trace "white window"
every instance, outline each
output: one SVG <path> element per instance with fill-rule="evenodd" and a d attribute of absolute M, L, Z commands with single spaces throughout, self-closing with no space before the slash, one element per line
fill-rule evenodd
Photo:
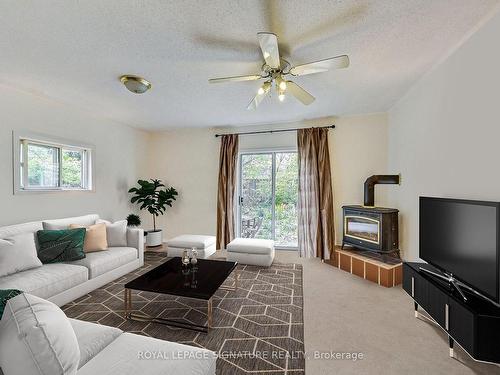
<path fill-rule="evenodd" d="M 62 140 L 29 133 L 14 133 L 14 164 L 15 192 L 65 191 L 70 190 L 92 190 L 92 167 L 93 147 L 71 141 Z"/>

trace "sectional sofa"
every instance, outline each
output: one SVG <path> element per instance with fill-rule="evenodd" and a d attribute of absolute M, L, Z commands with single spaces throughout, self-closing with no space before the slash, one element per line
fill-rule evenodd
<path fill-rule="evenodd" d="M 0 278 L 0 289 L 17 289 L 48 300 L 59 306 L 63 305 L 100 287 L 115 279 L 124 275 L 142 266 L 144 262 L 143 256 L 144 252 L 143 229 L 127 228 L 127 237 L 126 246 L 120 247 L 112 247 L 105 251 L 88 253 L 86 258 L 74 262 L 46 264 L 41 267 L 28 270 Z M 24 223 L 10 226 L 0 227 L 0 239 L 14 236 L 25 233 L 34 233 L 41 229 L 66 228 L 71 224 L 76 224 L 87 226 L 94 224 L 100 217 L 95 214 L 77 217 Z"/>
<path fill-rule="evenodd" d="M 105 251 L 87 253 L 86 258 L 73 262 L 49 264 L 0 278 L 0 289 L 18 289 L 26 292 L 9 300 L 0 323 L 0 364 L 6 375 L 72 374 L 85 375 L 89 374 L 126 375 L 194 374 L 205 375 L 215 375 L 216 361 L 215 353 L 203 349 L 124 332 L 119 329 L 73 319 L 68 319 L 57 306 L 61 306 L 142 266 L 144 262 L 144 244 L 142 229 L 126 228 L 126 246 L 112 247 Z M 7 238 L 26 233 L 33 233 L 42 229 L 61 229 L 73 224 L 86 226 L 94 224 L 99 218 L 98 214 L 76 217 L 25 223 L 0 228 L 0 238 Z M 64 355 L 71 347 L 76 348 L 72 355 Z M 66 345 L 64 341 L 74 339 Z M 66 326 L 66 334 L 61 333 Z M 56 350 L 59 345 L 61 354 Z"/>

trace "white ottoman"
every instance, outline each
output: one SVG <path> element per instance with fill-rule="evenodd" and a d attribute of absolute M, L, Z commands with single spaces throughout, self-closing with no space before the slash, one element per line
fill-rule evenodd
<path fill-rule="evenodd" d="M 185 234 L 175 237 L 171 239 L 166 242 L 167 246 L 167 255 L 170 257 L 182 257 L 184 250 L 191 251 L 192 247 L 196 249 L 198 254 L 197 257 L 201 259 L 205 259 L 213 255 L 216 251 L 216 237 L 214 236 Z"/>
<path fill-rule="evenodd" d="M 227 252 L 227 261 L 235 261 L 242 264 L 262 266 L 268 267 L 272 264 L 275 255 L 274 242 L 273 240 L 269 240 L 249 238 L 236 238 L 226 246 Z"/>

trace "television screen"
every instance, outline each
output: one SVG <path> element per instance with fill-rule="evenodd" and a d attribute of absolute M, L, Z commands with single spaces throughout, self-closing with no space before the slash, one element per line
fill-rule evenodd
<path fill-rule="evenodd" d="M 499 226 L 498 217 L 499 203 L 436 198 L 420 197 L 420 225 L 419 246 L 420 258 L 435 266 L 445 272 L 453 274 L 455 278 L 461 281 L 495 302 L 499 302 L 499 290 L 498 241 L 497 237 Z"/>

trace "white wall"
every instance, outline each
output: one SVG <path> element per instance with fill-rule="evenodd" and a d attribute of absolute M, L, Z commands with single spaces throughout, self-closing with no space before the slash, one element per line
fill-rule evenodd
<path fill-rule="evenodd" d="M 183 233 L 215 234 L 216 228 L 216 205 L 219 147 L 219 139 L 214 137 L 215 133 L 224 133 L 328 125 L 334 123 L 337 129 L 330 131 L 330 149 L 337 224 L 338 241 L 342 229 L 340 205 L 362 203 L 363 195 L 363 182 L 369 175 L 387 173 L 387 117 L 384 113 L 340 118 L 326 118 L 295 123 L 212 129 L 182 129 L 153 133 L 149 155 L 150 177 L 163 179 L 179 191 L 179 198 L 164 218 L 160 218 L 160 224 L 165 230 L 165 239 Z M 269 148 L 296 147 L 296 132 L 240 136 L 240 150 Z M 384 192 L 386 188 L 381 186 L 377 194 L 377 204 L 383 205 L 385 201 Z"/>
<path fill-rule="evenodd" d="M 96 118 L 87 112 L 40 97 L 0 86 L 0 116 L 1 120 L 0 131 L 0 169 L 2 176 L 0 180 L 0 226 L 33 220 L 91 213 L 97 213 L 106 218 L 113 219 L 121 219 L 136 209 L 130 206 L 127 191 L 144 171 L 146 157 L 145 152 L 148 137 L 145 133 L 112 121 Z M 96 149 L 95 154 L 96 167 L 95 176 L 95 192 L 66 192 L 13 195 L 12 130 L 26 130 L 94 145 Z"/>
<path fill-rule="evenodd" d="M 473 35 L 447 59 L 419 81 L 412 89 L 389 113 L 389 168 L 402 173 L 402 186 L 391 195 L 391 203 L 400 209 L 401 233 L 403 255 L 408 259 L 418 259 L 418 197 L 422 195 L 500 201 L 500 175 L 498 171 L 500 158 L 500 108 L 499 104 L 500 76 L 500 49 L 497 44 L 500 33 L 500 14 L 496 13 L 478 32 Z"/>
<path fill-rule="evenodd" d="M 363 204 L 363 188 L 366 178 L 375 174 L 398 174 L 399 170 L 389 170 L 387 164 L 387 143 L 388 139 L 387 128 L 387 114 L 376 114 L 372 115 L 362 115 L 339 118 L 335 121 L 336 129 L 330 133 L 329 141 L 335 204 L 336 234 L 336 243 L 341 244 L 343 226 L 341 206 L 348 204 Z M 387 195 L 395 191 L 399 187 L 394 185 L 378 185 L 375 189 L 375 206 L 387 207 Z"/>
<path fill-rule="evenodd" d="M 174 202 L 172 208 L 167 208 L 167 214 L 158 219 L 159 227 L 165 230 L 164 239 L 180 234 L 192 233 L 197 234 L 215 234 L 219 144 L 213 129 L 186 129 L 154 133 L 151 136 L 151 141 L 149 145 L 149 178 L 160 178 L 167 186 L 173 186 L 179 193 L 178 199 Z"/>

